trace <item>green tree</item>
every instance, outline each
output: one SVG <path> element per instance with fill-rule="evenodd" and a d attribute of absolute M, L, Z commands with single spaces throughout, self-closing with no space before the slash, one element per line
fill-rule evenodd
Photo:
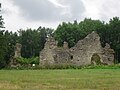
<path fill-rule="evenodd" d="M 10 59 L 13 55 L 14 57 L 14 48 L 17 42 L 19 42 L 19 37 L 17 33 L 15 31 L 15 33 L 7 31 L 6 32 L 5 30 L 4 35 L 6 39 L 6 41 L 5 41 L 7 45 L 6 47 L 7 49 L 5 56 L 6 63 L 9 64 L 10 63 Z"/>
<path fill-rule="evenodd" d="M 74 21 L 74 23 L 70 23 L 70 22 L 67 23 L 63 22 L 61 26 L 60 24 L 57 29 L 54 33 L 54 36 L 57 41 L 58 41 L 58 45 L 61 46 L 62 46 L 64 41 L 68 42 L 70 48 L 71 47 L 75 45 L 76 42 L 77 44 L 77 41 L 81 38 L 80 33 L 81 35 L 81 31 L 79 30 L 77 21 Z"/>
<path fill-rule="evenodd" d="M 35 55 L 35 47 L 34 49 L 35 45 L 35 43 L 37 47 L 36 40 L 39 40 L 36 38 L 37 34 L 36 31 L 31 29 L 26 29 L 28 30 L 20 30 L 18 31 L 20 36 L 20 42 L 22 45 L 22 56 L 26 58 L 29 58 Z"/>
<path fill-rule="evenodd" d="M 107 33 L 105 37 L 106 37 L 106 42 L 108 42 L 115 51 L 115 57 L 117 61 L 115 62 L 120 62 L 120 53 L 119 55 L 120 51 L 120 21 L 119 17 L 114 17 L 111 19 L 110 20 L 106 27 L 107 27 Z"/>
<path fill-rule="evenodd" d="M 2 16 L 0 16 L 0 68 L 5 66 L 5 64 L 6 64 L 4 59 L 7 48 L 6 50 L 6 41 L 5 43 L 6 39 L 4 35 L 4 32 L 3 27 L 4 29 L 4 24 Z M 1 5 L 0 3 L 0 7 L 1 9 Z M 1 10 L 0 9 L 0 11 L 1 11 Z"/>
<path fill-rule="evenodd" d="M 79 29 L 80 29 L 82 34 L 81 34 L 83 38 L 87 35 L 91 33 L 93 31 L 97 31 L 98 33 L 102 33 L 104 25 L 104 22 L 102 22 L 99 20 L 94 20 L 85 18 L 84 20 L 79 23 Z"/>
<path fill-rule="evenodd" d="M 62 46 L 64 41 L 67 41 L 69 43 L 69 47 L 71 47 L 75 45 L 78 41 L 79 40 L 83 39 L 86 36 L 93 31 L 97 31 L 100 35 L 101 37 L 104 30 L 104 23 L 98 20 L 86 19 L 85 18 L 83 22 L 82 20 L 79 24 L 77 21 L 74 21 L 74 23 L 69 23 L 71 22 L 67 23 L 63 22 L 61 26 L 60 24 L 54 34 L 55 39 L 58 40 L 58 45 L 61 46 Z"/>
<path fill-rule="evenodd" d="M 20 42 L 22 45 L 22 57 L 27 58 L 29 58 L 39 56 L 39 52 L 44 48 L 44 45 L 46 41 L 47 36 L 52 34 L 52 32 L 53 30 L 48 28 L 42 27 L 44 28 L 40 27 L 36 30 L 34 29 L 20 30 L 18 31 L 20 40 Z"/>

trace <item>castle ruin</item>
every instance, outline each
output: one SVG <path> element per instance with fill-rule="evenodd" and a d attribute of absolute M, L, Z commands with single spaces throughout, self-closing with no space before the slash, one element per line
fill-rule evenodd
<path fill-rule="evenodd" d="M 92 33 L 86 36 L 83 40 L 79 40 L 75 46 L 71 48 L 68 48 L 68 43 L 66 42 L 65 41 L 63 47 L 57 47 L 57 42 L 53 37 L 49 37 L 46 42 L 44 48 L 40 53 L 40 64 L 41 66 L 54 65 L 74 65 L 78 66 L 87 65 L 95 64 L 93 65 L 101 64 L 105 64 L 109 65 L 114 64 L 114 50 L 110 48 L 110 45 L 106 43 L 106 46 L 104 48 L 101 46 L 100 39 L 99 35 L 95 32 L 93 31 Z"/>

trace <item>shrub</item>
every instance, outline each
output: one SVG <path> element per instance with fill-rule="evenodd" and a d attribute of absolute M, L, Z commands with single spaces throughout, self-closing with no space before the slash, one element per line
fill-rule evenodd
<path fill-rule="evenodd" d="M 17 58 L 17 62 L 23 65 L 34 64 L 39 64 L 39 57 L 26 58 L 20 57 L 22 58 Z"/>

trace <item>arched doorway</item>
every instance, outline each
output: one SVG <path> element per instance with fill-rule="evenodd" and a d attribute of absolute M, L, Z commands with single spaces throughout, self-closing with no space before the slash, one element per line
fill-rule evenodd
<path fill-rule="evenodd" d="M 91 64 L 94 65 L 100 65 L 101 63 L 100 59 L 101 59 L 99 55 L 96 53 L 94 53 L 91 58 Z"/>

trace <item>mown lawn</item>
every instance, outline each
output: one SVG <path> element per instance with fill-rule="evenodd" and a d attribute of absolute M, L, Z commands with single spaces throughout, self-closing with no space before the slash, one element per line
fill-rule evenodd
<path fill-rule="evenodd" d="M 0 70 L 0 90 L 120 90 L 120 69 L 81 69 L 77 70 L 71 69 L 67 69 L 69 70 Z"/>

